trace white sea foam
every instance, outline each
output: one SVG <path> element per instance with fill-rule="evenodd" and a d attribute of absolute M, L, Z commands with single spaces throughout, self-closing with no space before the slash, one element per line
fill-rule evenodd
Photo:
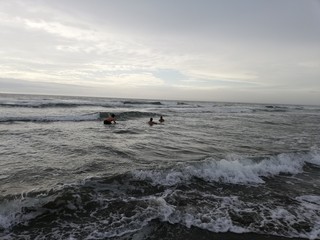
<path fill-rule="evenodd" d="M 123 200 L 129 204 L 133 202 L 135 206 L 137 202 L 144 203 L 141 207 L 136 208 L 135 214 L 128 217 L 124 214 L 118 213 L 111 214 L 112 222 L 105 221 L 105 227 L 90 226 L 95 230 L 89 235 L 89 239 L 117 237 L 123 236 L 129 233 L 133 233 L 141 230 L 149 224 L 152 220 L 156 219 L 173 224 L 181 224 L 189 228 L 194 226 L 215 232 L 225 232 L 230 230 L 239 233 L 246 232 L 247 230 L 241 227 L 234 225 L 228 213 L 228 209 L 230 209 L 230 205 L 235 204 L 238 200 L 233 197 L 215 197 L 221 202 L 216 209 L 211 209 L 193 206 L 186 208 L 181 208 L 178 206 L 174 206 L 167 202 L 167 197 L 170 198 L 174 195 L 180 193 L 172 192 L 167 192 L 160 196 L 147 196 L 140 198 L 131 197 Z"/>
<path fill-rule="evenodd" d="M 218 160 L 211 158 L 199 163 L 194 163 L 185 167 L 166 170 L 137 170 L 132 173 L 134 177 L 140 180 L 146 180 L 155 185 L 172 186 L 178 184 L 187 182 L 194 177 L 202 179 L 208 182 L 219 182 L 237 184 L 261 184 L 265 182 L 264 177 L 272 177 L 281 174 L 297 174 L 303 172 L 303 167 L 306 162 L 318 163 L 319 155 L 317 151 L 312 151 L 306 154 L 290 153 L 285 153 L 263 159 L 259 161 L 235 155 L 231 155 L 223 159 Z"/>
<path fill-rule="evenodd" d="M 131 234 L 141 230 L 149 224 L 153 220 L 158 218 L 162 221 L 168 221 L 168 219 L 174 212 L 174 207 L 169 204 L 165 201 L 164 196 L 149 196 L 140 198 L 130 197 L 127 199 L 125 198 L 122 200 L 128 203 L 133 202 L 136 206 L 136 202 L 144 202 L 143 207 L 139 207 L 135 210 L 135 214 L 128 216 L 125 214 L 115 212 L 106 217 L 106 219 L 102 222 L 103 226 L 102 228 L 95 226 L 91 226 L 93 232 L 89 235 L 88 239 L 101 239 L 115 237 L 119 237 L 123 236 L 127 234 Z"/>
<path fill-rule="evenodd" d="M 201 205 L 201 201 L 196 205 L 191 204 L 184 207 L 172 206 L 165 201 L 166 197 L 160 200 L 161 204 L 154 204 L 150 202 L 149 210 L 160 216 L 156 217 L 174 224 L 181 224 L 189 228 L 196 227 L 214 232 L 229 232 L 240 233 L 253 232 L 260 233 L 261 229 L 267 229 L 271 226 L 269 234 L 290 237 L 298 237 L 312 239 L 318 239 L 320 236 L 320 221 L 318 212 L 319 208 L 320 196 L 305 196 L 297 197 L 298 203 L 294 202 L 285 206 L 275 206 L 272 200 L 261 203 L 251 203 L 245 202 L 234 196 L 228 196 L 222 197 L 198 192 L 200 199 L 204 199 L 205 204 Z M 311 232 L 303 230 L 298 227 L 300 222 L 304 222 L 312 226 Z M 179 190 L 172 192 L 168 197 L 180 195 L 183 199 L 186 193 Z M 248 223 L 245 219 L 248 215 L 262 220 L 260 221 Z M 240 218 L 244 220 L 244 223 L 238 222 L 234 220 L 230 213 L 236 214 Z M 319 207 L 309 206 L 310 201 Z"/>
<path fill-rule="evenodd" d="M 245 233 L 247 232 L 264 233 L 265 229 L 269 230 L 268 234 L 289 237 L 298 237 L 312 239 L 319 239 L 319 217 L 316 209 L 310 208 L 303 204 L 307 201 L 319 201 L 320 196 L 302 196 L 297 198 L 297 202 L 284 206 L 275 206 L 272 201 L 268 201 L 261 203 L 244 202 L 239 198 L 235 196 L 227 196 L 223 197 L 199 192 L 194 189 L 192 194 L 196 194 L 201 199 L 196 206 L 192 202 L 186 206 L 172 205 L 168 203 L 168 199 L 183 198 L 187 198 L 191 192 L 176 190 L 158 197 L 152 196 L 148 196 L 140 198 L 131 198 L 126 200 L 126 202 L 143 202 L 148 205 L 143 208 L 137 208 L 134 215 L 130 217 L 126 217 L 120 213 L 113 216 L 114 221 L 117 227 L 101 233 L 105 237 L 110 237 L 121 236 L 125 233 L 134 232 L 140 230 L 140 227 L 147 226 L 150 221 L 156 219 L 173 224 L 181 224 L 188 228 L 195 227 L 207 230 L 213 232 L 224 232 Z M 299 228 L 300 222 L 305 222 L 312 227 L 311 231 L 305 231 Z M 245 216 L 250 216 L 255 219 L 258 218 L 260 221 L 249 223 Z M 234 220 L 231 213 L 244 221 L 243 223 Z"/>
<path fill-rule="evenodd" d="M 39 198 L 29 197 L 25 197 L 21 196 L 21 198 L 17 198 L 12 200 L 6 200 L 0 204 L 0 229 L 8 229 L 12 226 L 17 224 L 21 222 L 29 222 L 27 221 L 36 217 L 41 214 L 42 214 L 42 211 L 38 208 L 36 208 L 40 211 L 31 211 L 27 213 L 23 213 L 23 209 L 28 208 L 32 208 L 36 206 L 40 206 L 44 203 L 48 201 L 48 199 L 43 197 Z"/>
<path fill-rule="evenodd" d="M 301 208 L 305 209 L 304 210 L 300 215 L 300 217 L 305 219 L 314 223 L 312 229 L 308 235 L 309 239 L 319 239 L 320 237 L 320 218 L 319 214 L 320 206 L 320 196 L 314 195 L 304 195 L 302 196 L 296 197 L 296 200 L 300 202 Z"/>
<path fill-rule="evenodd" d="M 320 152 L 318 148 L 316 147 L 312 147 L 312 148 L 308 156 L 307 157 L 306 161 L 313 164 L 318 165 L 320 166 Z"/>

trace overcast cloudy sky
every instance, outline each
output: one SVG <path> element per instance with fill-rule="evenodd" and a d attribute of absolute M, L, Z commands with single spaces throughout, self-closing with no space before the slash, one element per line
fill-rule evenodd
<path fill-rule="evenodd" d="M 320 0 L 314 0 L 115 0 L 0 0 L 0 92 L 99 96 L 108 97 L 196 100 L 307 104 L 320 104 Z"/>

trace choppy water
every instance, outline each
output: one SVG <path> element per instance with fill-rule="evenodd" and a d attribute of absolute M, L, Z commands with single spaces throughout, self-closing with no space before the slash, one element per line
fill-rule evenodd
<path fill-rule="evenodd" d="M 0 239 L 217 239 L 263 239 L 269 236 L 306 239 L 320 239 L 320 106 L 307 106 L 198 102 L 159 101 L 97 98 L 19 95 L 10 95 L 0 94 Z M 102 119 L 115 112 L 118 125 L 102 125 Z M 151 116 L 157 121 L 162 114 L 165 120 L 164 124 L 158 124 L 151 127 L 146 123 Z"/>

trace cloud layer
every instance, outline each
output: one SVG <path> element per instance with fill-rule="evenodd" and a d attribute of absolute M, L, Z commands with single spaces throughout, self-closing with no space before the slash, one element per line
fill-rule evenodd
<path fill-rule="evenodd" d="M 13 0 L 0 2 L 0 29 L 3 35 L 0 39 L 0 92 L 15 92 L 82 95 L 116 97 L 229 101 L 311 104 L 319 104 L 320 98 L 320 4 L 317 0 L 304 1 L 294 0 L 275 1 L 233 0 L 224 1 L 156 0 L 129 1 L 125 0 L 113 1 L 95 0 L 91 1 L 77 0 L 62 1 L 36 0 Z"/>

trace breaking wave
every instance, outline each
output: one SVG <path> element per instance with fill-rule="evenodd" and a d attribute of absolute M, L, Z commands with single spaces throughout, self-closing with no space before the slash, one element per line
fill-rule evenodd
<path fill-rule="evenodd" d="M 99 239 L 136 236 L 140 234 L 153 224 L 175 224 L 189 228 L 194 227 L 216 233 L 222 232 L 267 234 L 277 236 L 316 239 L 320 239 L 320 196 L 315 195 L 285 196 L 280 196 L 275 193 L 262 190 L 260 194 L 250 197 L 250 184 L 264 184 L 264 177 L 276 177 L 282 174 L 295 174 L 303 172 L 304 165 L 311 163 L 320 166 L 320 153 L 315 149 L 307 153 L 282 154 L 255 162 L 249 159 L 229 158 L 220 160 L 208 159 L 202 163 L 194 163 L 180 170 L 175 169 L 158 171 L 135 171 L 111 177 L 88 178 L 82 182 L 61 186 L 47 191 L 26 193 L 20 196 L 9 196 L 0 198 L 0 237 L 7 239 L 14 239 L 24 236 L 41 239 L 74 238 Z M 227 194 L 228 188 L 220 184 L 239 184 L 236 191 L 231 194 Z M 50 219 L 50 226 L 42 223 Z M 214 182 L 210 192 L 208 186 Z M 209 184 L 205 189 L 201 187 Z"/>
<path fill-rule="evenodd" d="M 307 153 L 285 153 L 258 160 L 232 155 L 225 159 L 218 160 L 211 158 L 206 159 L 205 161 L 184 167 L 166 170 L 138 170 L 133 172 L 133 177 L 139 180 L 149 181 L 153 185 L 171 186 L 187 182 L 194 178 L 198 178 L 208 182 L 218 182 L 234 184 L 261 184 L 265 183 L 265 178 L 274 177 L 281 174 L 289 174 L 293 175 L 303 172 L 303 167 L 309 163 L 320 166 L 320 153 L 316 148 Z"/>
<path fill-rule="evenodd" d="M 111 112 L 94 112 L 96 113 L 80 114 L 72 115 L 50 116 L 16 116 L 12 117 L 8 116 L 0 117 L 0 123 L 26 122 L 66 122 L 95 121 L 99 121 L 111 115 Z M 141 118 L 147 118 L 151 117 L 160 116 L 160 114 L 156 113 L 149 112 L 133 111 L 124 111 L 126 112 L 121 112 L 115 113 L 116 115 L 116 119 L 120 121 L 124 121 L 132 119 Z"/>

